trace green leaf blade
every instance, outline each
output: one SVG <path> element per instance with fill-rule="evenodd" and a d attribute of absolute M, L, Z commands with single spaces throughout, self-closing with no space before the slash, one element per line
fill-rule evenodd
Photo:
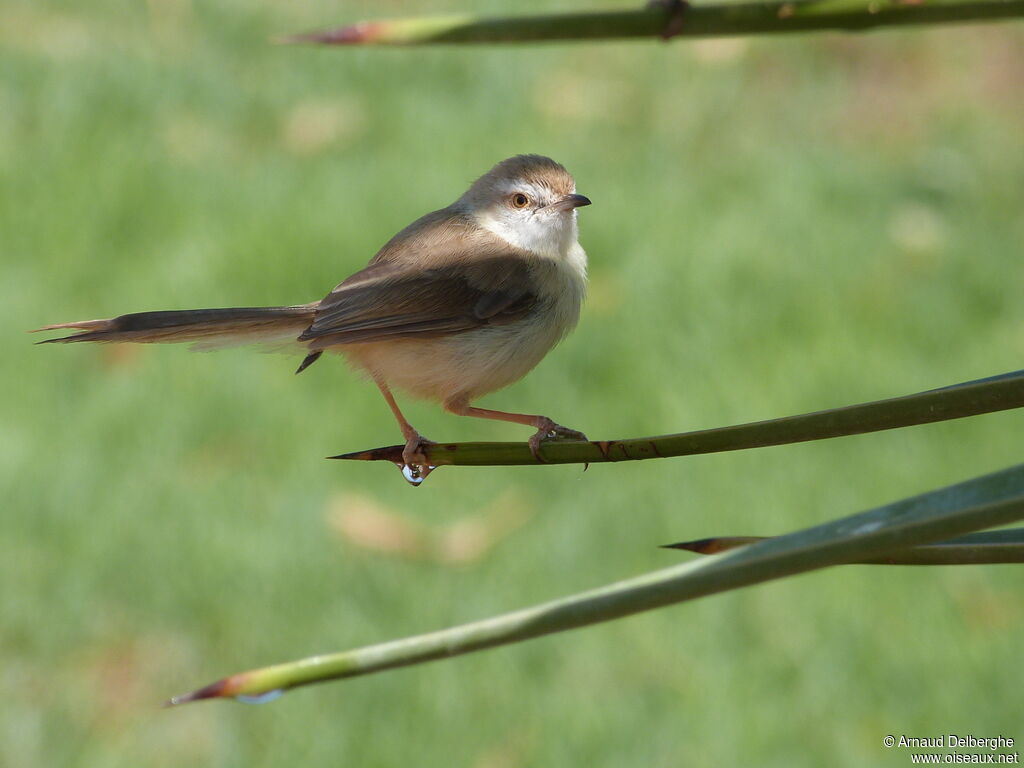
<path fill-rule="evenodd" d="M 360 675 L 445 658 L 628 616 L 636 613 L 816 569 L 870 559 L 1024 518 L 1024 464 L 784 536 L 769 539 L 714 557 L 647 574 L 562 599 L 461 626 L 334 654 L 329 654 L 242 673 L 171 700 L 171 705 L 200 699 L 260 695 L 319 682 Z"/>
<path fill-rule="evenodd" d="M 542 445 L 542 464 L 598 463 L 684 456 L 789 444 L 869 433 L 956 419 L 1024 407 L 1024 370 L 900 397 L 757 422 L 669 435 L 619 440 L 584 442 L 550 442 Z M 425 447 L 430 465 L 494 466 L 499 465 L 539 465 L 526 443 L 442 443 Z M 335 459 L 400 462 L 403 446 L 396 445 L 330 457 Z"/>

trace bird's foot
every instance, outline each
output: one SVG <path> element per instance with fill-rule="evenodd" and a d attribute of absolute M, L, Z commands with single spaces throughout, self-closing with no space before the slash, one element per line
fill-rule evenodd
<path fill-rule="evenodd" d="M 406 480 L 414 486 L 419 486 L 436 467 L 429 464 L 428 459 L 423 450 L 425 446 L 434 445 L 434 442 L 413 431 L 412 435 L 407 436 L 406 444 L 402 452 L 403 464 L 398 466 Z"/>
<path fill-rule="evenodd" d="M 543 464 L 544 460 L 540 454 L 540 448 L 543 442 L 553 440 L 578 441 L 589 441 L 584 433 L 560 425 L 545 416 L 542 421 L 538 425 L 538 430 L 529 440 L 529 447 L 532 455 L 539 462 Z"/>

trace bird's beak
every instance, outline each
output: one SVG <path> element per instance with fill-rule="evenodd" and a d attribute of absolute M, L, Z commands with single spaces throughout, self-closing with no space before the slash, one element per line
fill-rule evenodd
<path fill-rule="evenodd" d="M 591 200 L 584 195 L 576 194 L 570 194 L 545 207 L 559 211 L 568 211 L 579 207 L 586 206 L 591 204 Z"/>

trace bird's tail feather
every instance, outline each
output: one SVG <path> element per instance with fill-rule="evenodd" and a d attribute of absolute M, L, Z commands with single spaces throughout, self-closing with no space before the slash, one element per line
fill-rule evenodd
<path fill-rule="evenodd" d="M 67 336 L 45 340 L 39 343 L 104 342 L 167 343 L 194 342 L 200 347 L 216 347 L 255 343 L 270 343 L 292 341 L 313 321 L 316 303 L 296 306 L 156 311 L 122 315 L 111 319 L 81 321 L 49 325 L 34 330 L 41 331 L 72 329 L 80 332 Z"/>

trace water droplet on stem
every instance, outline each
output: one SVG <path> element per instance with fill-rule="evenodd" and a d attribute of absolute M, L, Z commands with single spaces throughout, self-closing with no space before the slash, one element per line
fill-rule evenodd
<path fill-rule="evenodd" d="M 236 700 L 242 703 L 251 704 L 259 704 L 268 703 L 281 697 L 284 693 L 284 689 L 274 689 L 260 694 L 239 694 L 235 696 Z"/>
<path fill-rule="evenodd" d="M 417 488 L 436 467 L 432 465 L 425 466 L 417 465 L 396 464 L 406 481 Z"/>

